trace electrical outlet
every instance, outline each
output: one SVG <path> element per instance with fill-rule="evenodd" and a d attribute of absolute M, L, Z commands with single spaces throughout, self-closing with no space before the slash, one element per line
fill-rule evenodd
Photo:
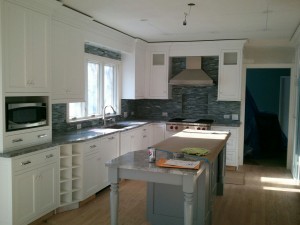
<path fill-rule="evenodd" d="M 81 124 L 77 124 L 77 129 L 81 129 Z"/>
<path fill-rule="evenodd" d="M 230 119 L 230 115 L 224 115 L 224 119 Z"/>
<path fill-rule="evenodd" d="M 162 112 L 162 116 L 164 117 L 168 117 L 168 112 Z"/>
<path fill-rule="evenodd" d="M 124 112 L 123 114 L 125 119 L 126 118 L 128 117 L 128 112 Z"/>
<path fill-rule="evenodd" d="M 232 115 L 232 120 L 239 120 L 239 115 L 237 114 L 232 114 L 231 117 Z"/>

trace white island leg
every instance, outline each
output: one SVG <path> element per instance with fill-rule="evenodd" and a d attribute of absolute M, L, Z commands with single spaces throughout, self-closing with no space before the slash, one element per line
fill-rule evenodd
<path fill-rule="evenodd" d="M 193 225 L 193 193 L 188 193 L 184 192 L 184 225 Z"/>
<path fill-rule="evenodd" d="M 110 197 L 110 201 L 111 219 L 111 225 L 117 225 L 118 223 L 118 215 L 119 197 L 119 193 L 118 188 L 119 190 L 119 184 L 117 183 L 111 183 L 111 185 L 110 190 L 111 188 Z"/>

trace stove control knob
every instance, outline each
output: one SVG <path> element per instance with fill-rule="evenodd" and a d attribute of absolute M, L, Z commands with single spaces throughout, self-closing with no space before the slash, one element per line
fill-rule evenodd
<path fill-rule="evenodd" d="M 175 126 L 175 130 L 179 129 L 178 128 L 178 126 Z"/>
<path fill-rule="evenodd" d="M 197 126 L 197 130 L 200 130 L 202 128 L 198 127 Z"/>
<path fill-rule="evenodd" d="M 190 126 L 186 126 L 186 129 L 190 128 L 188 127 Z"/>
<path fill-rule="evenodd" d="M 173 126 L 171 124 L 170 129 L 173 129 Z"/>
<path fill-rule="evenodd" d="M 203 129 L 202 127 L 202 130 L 206 130 L 205 126 Z"/>

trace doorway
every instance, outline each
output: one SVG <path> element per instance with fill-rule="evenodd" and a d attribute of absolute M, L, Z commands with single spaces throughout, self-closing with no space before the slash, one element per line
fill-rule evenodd
<path fill-rule="evenodd" d="M 291 70 L 288 68 L 248 68 L 246 71 L 246 91 L 245 114 L 244 139 L 244 164 L 251 164 L 271 166 L 286 166 L 287 150 L 288 125 L 289 115 L 288 109 L 289 109 L 290 78 Z"/>

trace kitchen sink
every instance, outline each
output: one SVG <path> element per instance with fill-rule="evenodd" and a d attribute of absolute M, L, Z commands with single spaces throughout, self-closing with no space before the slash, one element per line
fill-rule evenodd
<path fill-rule="evenodd" d="M 115 125 L 106 126 L 105 129 L 122 129 L 130 126 L 131 125 L 119 124 L 113 124 Z"/>

